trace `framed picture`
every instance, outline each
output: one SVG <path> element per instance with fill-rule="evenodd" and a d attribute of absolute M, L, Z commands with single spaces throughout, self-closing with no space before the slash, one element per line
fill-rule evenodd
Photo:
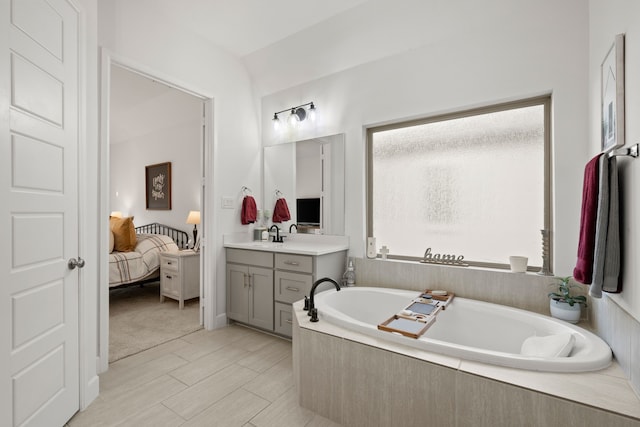
<path fill-rule="evenodd" d="M 146 185 L 146 209 L 151 210 L 171 210 L 171 162 L 166 162 L 145 167 Z"/>
<path fill-rule="evenodd" d="M 613 44 L 609 50 L 601 66 L 601 129 L 602 152 L 608 152 L 625 145 L 624 123 L 624 34 L 617 34 Z"/>

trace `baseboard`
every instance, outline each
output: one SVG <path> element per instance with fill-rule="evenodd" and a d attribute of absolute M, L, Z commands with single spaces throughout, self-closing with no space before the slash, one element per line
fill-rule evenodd
<path fill-rule="evenodd" d="M 216 316 L 213 329 L 217 329 L 222 328 L 227 326 L 228 324 L 226 313 L 224 313 L 217 316 Z"/>
<path fill-rule="evenodd" d="M 96 375 L 90 379 L 87 384 L 81 397 L 80 406 L 81 411 L 85 410 L 99 395 L 99 377 Z"/>

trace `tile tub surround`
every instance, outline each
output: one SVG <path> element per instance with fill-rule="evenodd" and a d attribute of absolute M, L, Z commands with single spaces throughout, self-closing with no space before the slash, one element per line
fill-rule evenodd
<path fill-rule="evenodd" d="M 619 305 L 615 297 L 604 294 L 602 299 L 592 299 L 591 305 L 594 331 L 607 342 L 612 349 L 621 367 L 637 395 L 640 396 L 640 322 Z"/>
<path fill-rule="evenodd" d="M 555 290 L 551 285 L 558 282 L 553 276 L 543 276 L 533 273 L 513 273 L 507 270 L 437 265 L 408 261 L 354 258 L 357 281 L 357 285 L 378 287 L 395 288 L 422 291 L 427 288 L 447 290 L 461 297 L 510 306 L 542 314 L 549 315 L 549 301 L 547 294 Z M 587 295 L 589 287 L 581 286 L 573 291 L 578 294 Z M 583 311 L 583 319 L 588 318 L 588 309 Z"/>
<path fill-rule="evenodd" d="M 302 310 L 302 301 L 294 304 L 293 355 L 294 379 L 301 405 L 344 426 L 427 425 L 475 426 L 480 425 L 554 425 L 561 418 L 564 425 L 587 426 L 593 425 L 640 426 L 640 401 L 634 393 L 617 363 L 602 371 L 574 374 L 564 374 L 528 371 L 489 365 L 426 352 L 350 331 L 326 322 L 310 323 L 306 312 Z M 423 417 L 428 413 L 428 421 Z"/>

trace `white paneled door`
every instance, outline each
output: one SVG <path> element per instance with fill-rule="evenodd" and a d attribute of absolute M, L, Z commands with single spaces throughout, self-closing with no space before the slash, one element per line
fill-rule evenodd
<path fill-rule="evenodd" d="M 0 107 L 0 205 L 2 237 L 0 241 L 0 347 L 0 426 L 62 426 L 79 408 L 78 285 L 78 205 L 79 91 L 79 13 L 67 0 L 1 0 L 1 11 Z"/>

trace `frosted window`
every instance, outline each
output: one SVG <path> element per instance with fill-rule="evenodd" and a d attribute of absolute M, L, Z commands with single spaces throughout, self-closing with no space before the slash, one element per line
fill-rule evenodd
<path fill-rule="evenodd" d="M 521 255 L 529 257 L 529 265 L 542 265 L 540 229 L 545 228 L 545 99 L 534 105 L 416 124 L 371 129 L 369 133 L 370 166 L 369 185 L 370 209 L 369 234 L 376 237 L 378 246 L 387 245 L 392 255 L 422 258 L 427 247 L 432 247 L 432 253 L 464 255 L 467 262 L 507 264 L 509 255 Z"/>

